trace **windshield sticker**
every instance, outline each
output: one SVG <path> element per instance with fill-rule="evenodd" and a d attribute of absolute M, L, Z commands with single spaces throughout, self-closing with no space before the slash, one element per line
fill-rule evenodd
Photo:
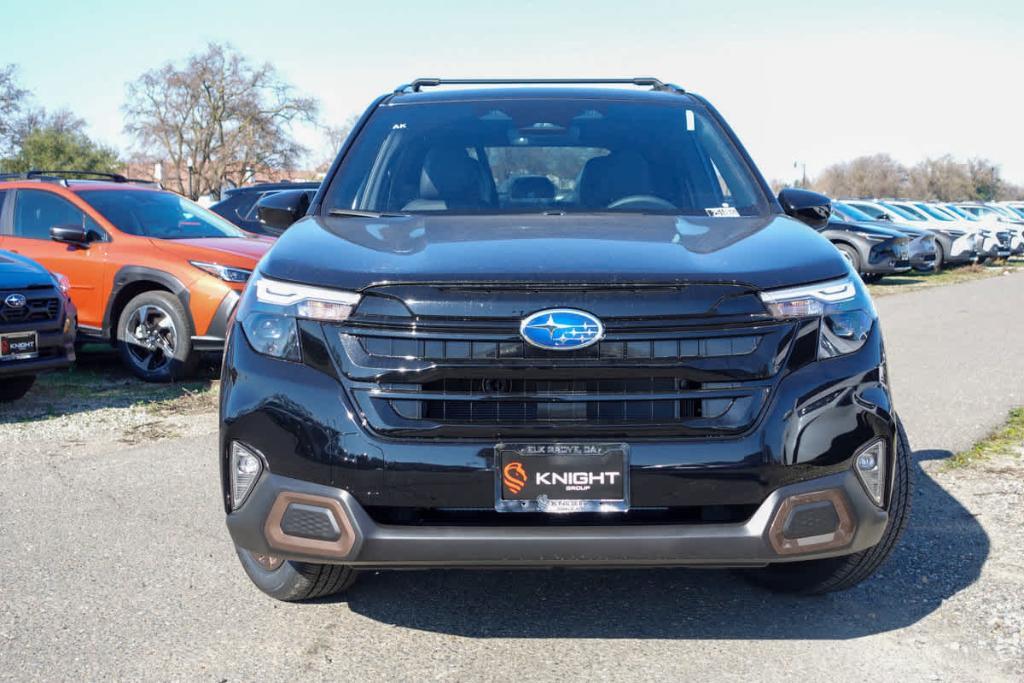
<path fill-rule="evenodd" d="M 708 216 L 717 218 L 724 217 L 739 217 L 740 215 L 736 208 L 727 206 L 723 207 L 718 207 L 706 208 L 705 210 Z"/>
<path fill-rule="evenodd" d="M 687 131 L 695 131 L 695 118 L 693 110 L 686 110 L 685 114 L 686 118 L 686 127 Z"/>

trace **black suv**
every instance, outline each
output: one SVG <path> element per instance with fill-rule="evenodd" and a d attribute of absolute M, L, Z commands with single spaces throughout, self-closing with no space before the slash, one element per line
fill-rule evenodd
<path fill-rule="evenodd" d="M 210 210 L 251 233 L 278 236 L 283 230 L 260 223 L 257 211 L 257 202 L 263 198 L 284 190 L 303 190 L 303 196 L 307 202 L 313 197 L 320 184 L 316 182 L 280 182 L 276 183 L 263 183 L 228 189 L 224 191 L 221 201 L 210 206 Z"/>
<path fill-rule="evenodd" d="M 376 100 L 357 124 L 309 208 L 259 264 L 242 298 L 227 346 L 222 382 L 220 455 L 227 524 L 246 572 L 259 588 L 278 599 L 299 600 L 342 591 L 362 568 L 728 566 L 776 590 L 813 593 L 846 588 L 869 576 L 889 556 L 907 520 L 910 450 L 891 401 L 881 333 L 871 300 L 845 258 L 819 233 L 831 213 L 827 197 L 788 189 L 776 199 L 727 124 L 705 99 L 654 78 L 619 81 L 416 81 Z M 301 193 L 280 192 L 261 200 L 261 219 L 283 228 L 300 217 Z"/>
<path fill-rule="evenodd" d="M 42 371 L 68 367 L 75 359 L 76 310 L 68 296 L 69 284 L 67 278 L 58 274 L 50 274 L 40 264 L 12 252 L 0 251 L 0 402 L 20 399 L 33 385 L 36 375 Z"/>

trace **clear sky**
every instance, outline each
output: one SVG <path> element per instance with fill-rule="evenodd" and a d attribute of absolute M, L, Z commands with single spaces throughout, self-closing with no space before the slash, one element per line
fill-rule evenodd
<path fill-rule="evenodd" d="M 799 174 L 793 162 L 803 162 L 812 176 L 830 163 L 863 154 L 887 152 L 906 164 L 948 152 L 960 157 L 985 156 L 1000 164 L 1008 181 L 1024 184 L 1024 0 L 834 0 L 687 1 L 637 0 L 569 2 L 527 0 L 410 2 L 403 0 L 232 2 L 177 0 L 170 2 L 0 0 L 3 10 L 0 63 L 19 63 L 21 85 L 34 91 L 37 103 L 52 108 L 67 106 L 88 120 L 92 135 L 125 151 L 131 143 L 122 133 L 125 84 L 144 71 L 203 48 L 208 41 L 228 42 L 255 60 L 269 60 L 303 92 L 320 98 L 325 121 L 338 122 L 363 109 L 374 96 L 418 76 L 656 76 L 708 96 L 728 119 L 768 178 L 792 179 Z M 304 144 L 317 144 L 321 139 L 309 130 L 297 132 Z"/>

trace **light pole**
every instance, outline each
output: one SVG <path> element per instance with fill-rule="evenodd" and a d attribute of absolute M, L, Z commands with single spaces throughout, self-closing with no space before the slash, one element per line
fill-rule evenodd
<path fill-rule="evenodd" d="M 188 185 L 188 191 L 189 199 L 194 200 L 196 199 L 195 195 L 193 182 L 194 168 L 194 163 L 192 158 L 187 159 Z"/>
<path fill-rule="evenodd" d="M 802 170 L 800 183 L 800 187 L 807 188 L 808 182 L 805 162 L 795 161 L 793 165 L 794 168 L 801 168 Z"/>

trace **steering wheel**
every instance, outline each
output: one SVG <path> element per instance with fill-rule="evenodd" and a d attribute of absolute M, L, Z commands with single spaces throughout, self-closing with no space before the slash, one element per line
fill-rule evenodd
<path fill-rule="evenodd" d="M 652 195 L 631 195 L 615 200 L 606 207 L 612 209 L 628 208 L 645 209 L 661 209 L 676 210 L 676 206 L 663 198 Z"/>

